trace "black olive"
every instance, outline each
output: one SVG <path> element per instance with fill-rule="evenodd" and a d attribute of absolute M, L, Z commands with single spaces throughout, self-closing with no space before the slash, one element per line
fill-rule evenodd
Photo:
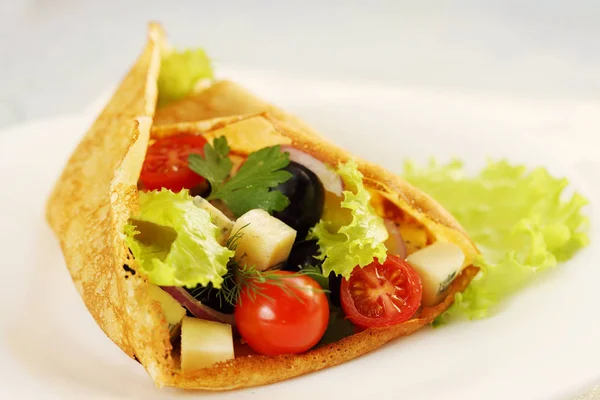
<path fill-rule="evenodd" d="M 209 283 L 206 287 L 198 286 L 193 289 L 185 289 L 203 304 L 215 310 L 226 314 L 230 314 L 234 312 L 234 305 L 226 301 L 220 289 L 216 289 Z M 236 284 L 234 276 L 235 265 L 231 262 L 228 266 L 228 273 L 224 276 L 224 280 L 222 284 L 222 289 L 232 291 Z"/>
<path fill-rule="evenodd" d="M 337 275 L 332 271 L 329 276 L 329 287 L 330 293 L 329 295 L 331 303 L 339 307 L 341 306 L 340 299 L 340 288 L 342 279 L 340 275 Z"/>
<path fill-rule="evenodd" d="M 282 268 L 288 271 L 297 272 L 306 267 L 309 266 L 321 267 L 323 261 L 315 258 L 319 253 L 319 247 L 316 240 L 306 240 L 295 243 L 287 259 L 286 265 Z"/>
<path fill-rule="evenodd" d="M 197 185 L 191 188 L 190 188 L 189 192 L 190 196 L 200 196 L 205 198 L 206 197 L 210 194 L 211 190 L 211 186 L 209 182 L 205 180 L 204 181 Z"/>
<path fill-rule="evenodd" d="M 304 239 L 309 229 L 315 225 L 320 219 L 323 210 L 325 194 L 323 186 L 319 179 L 312 171 L 300 164 L 291 161 L 285 169 L 292 174 L 292 178 L 272 189 L 282 192 L 289 199 L 290 203 L 283 211 L 273 213 L 273 215 L 297 231 L 297 236 L 298 240 Z"/>
<path fill-rule="evenodd" d="M 319 247 L 316 240 L 305 240 L 296 243 L 293 247 L 286 263 L 282 269 L 293 272 L 297 272 L 309 266 L 321 268 L 323 261 L 315 258 L 319 253 Z M 340 306 L 340 294 L 341 276 L 331 272 L 328 279 L 330 293 L 329 295 L 331 303 L 337 306 Z"/>

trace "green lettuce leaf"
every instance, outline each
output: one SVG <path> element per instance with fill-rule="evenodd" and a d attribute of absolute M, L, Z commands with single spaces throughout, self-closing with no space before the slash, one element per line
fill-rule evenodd
<path fill-rule="evenodd" d="M 194 49 L 196 50 L 172 51 L 162 56 L 161 67 L 158 82 L 158 106 L 162 106 L 170 102 L 183 98 L 194 90 L 195 85 L 202 79 L 213 79 L 213 71 L 210 60 L 202 49 Z"/>
<path fill-rule="evenodd" d="M 582 213 L 582 208 L 588 201 L 578 193 L 567 195 L 563 192 L 568 184 L 568 180 L 553 178 L 543 167 L 530 170 L 523 166 L 509 164 L 505 161 L 491 162 L 476 176 L 468 176 L 464 171 L 463 166 L 458 160 L 445 165 L 438 165 L 433 160 L 427 168 L 417 168 L 410 162 L 405 165 L 404 178 L 431 195 L 456 217 L 483 253 L 474 263 L 483 269 L 465 291 L 456 296 L 454 305 L 438 320 L 438 324 L 452 317 L 466 316 L 471 319 L 483 318 L 503 299 L 532 281 L 540 272 L 556 266 L 558 262 L 567 260 L 590 242 L 587 235 L 588 219 Z"/>
<path fill-rule="evenodd" d="M 320 250 L 319 259 L 324 259 L 322 267 L 323 273 L 326 277 L 332 272 L 347 278 L 356 266 L 364 267 L 372 262 L 375 257 L 384 262 L 387 256 L 387 249 L 384 243 L 388 237 L 388 233 L 382 218 L 377 215 L 370 203 L 371 194 L 364 188 L 362 180 L 363 176 L 359 170 L 355 161 L 351 160 L 345 164 L 341 164 L 337 171 L 344 183 L 346 189 L 343 193 L 344 198 L 341 202 L 341 207 L 351 211 L 351 222 L 336 229 L 338 221 L 322 219 L 309 232 L 308 238 L 317 239 Z"/>
<path fill-rule="evenodd" d="M 211 282 L 215 288 L 219 288 L 227 271 L 227 264 L 234 252 L 219 244 L 217 240 L 219 229 L 212 222 L 208 212 L 195 206 L 187 190 L 176 193 L 164 189 L 158 192 L 140 192 L 140 211 L 125 227 L 126 240 L 143 273 L 147 275 L 151 283 L 162 286 L 184 286 L 192 288 L 198 285 L 206 286 Z"/>

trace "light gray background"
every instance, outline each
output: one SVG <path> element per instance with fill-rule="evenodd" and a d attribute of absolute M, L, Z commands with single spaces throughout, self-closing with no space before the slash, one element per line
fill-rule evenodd
<path fill-rule="evenodd" d="M 0 0 L 0 127 L 29 120 L 79 111 L 122 75 L 143 44 L 146 21 L 157 18 L 164 23 L 173 42 L 180 46 L 203 46 L 217 60 L 273 69 L 285 69 L 340 78 L 355 77 L 391 82 L 403 85 L 453 88 L 457 90 L 507 92 L 525 97 L 600 98 L 600 3 L 594 0 L 582 1 L 531 0 L 491 1 L 294 1 L 199 1 L 105 0 L 96 2 L 69 0 Z"/>
<path fill-rule="evenodd" d="M 0 128 L 32 120 L 80 112 L 121 77 L 143 44 L 146 24 L 151 18 L 163 22 L 173 43 L 180 47 L 202 45 L 215 60 L 271 70 L 288 70 L 339 80 L 348 79 L 375 80 L 403 86 L 437 88 L 459 92 L 490 92 L 522 98 L 562 98 L 600 102 L 600 0 L 563 1 L 550 0 L 472 1 L 277 1 L 153 1 L 0 0 Z M 600 399 L 600 389 L 581 398 Z"/>

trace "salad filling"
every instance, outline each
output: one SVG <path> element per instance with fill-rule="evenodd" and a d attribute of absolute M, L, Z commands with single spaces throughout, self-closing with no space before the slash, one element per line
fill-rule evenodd
<path fill-rule="evenodd" d="M 304 352 L 334 336 L 331 331 L 341 331 L 337 325 L 344 325 L 342 337 L 366 328 L 400 323 L 412 317 L 421 305 L 422 283 L 414 268 L 395 252 L 389 255 L 385 242 L 393 235 L 396 247 L 405 248 L 396 226 L 390 228 L 371 204 L 371 193 L 363 186 L 363 176 L 353 160 L 334 166 L 318 163 L 290 147 L 271 146 L 249 153 L 235 172 L 226 136 L 216 137 L 212 143 L 185 133 L 158 139 L 149 147 L 140 179 L 140 212 L 130 219 L 125 231 L 130 249 L 150 283 L 160 287 L 184 307 L 188 316 L 235 326 L 234 330 L 217 330 L 234 338 L 235 333 L 256 352 L 268 355 Z M 203 325 L 196 325 L 196 329 L 181 329 L 182 344 L 191 342 L 184 335 L 202 331 Z M 209 189 L 193 197 L 190 191 L 201 182 L 207 182 Z M 317 172 L 298 162 L 289 160 L 291 152 L 298 161 L 306 160 Z M 454 277 L 463 265 L 462 259 L 454 267 Z M 322 184 L 322 176 L 339 184 Z M 163 172 L 151 174 L 151 185 L 147 173 L 151 170 Z M 201 365 L 197 361 L 181 365 Z M 161 190 L 147 190 L 158 185 Z"/>

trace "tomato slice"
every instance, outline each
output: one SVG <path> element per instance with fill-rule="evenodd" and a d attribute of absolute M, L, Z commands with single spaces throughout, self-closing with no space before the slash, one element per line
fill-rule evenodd
<path fill-rule="evenodd" d="M 405 260 L 393 255 L 388 255 L 386 261 L 382 264 L 376 261 L 362 268 L 357 267 L 353 271 L 349 279 L 342 279 L 340 292 L 342 307 L 347 317 L 356 325 L 363 328 L 388 326 L 400 323 L 412 317 L 420 306 L 422 297 L 422 284 L 420 278 L 414 269 Z"/>
<path fill-rule="evenodd" d="M 183 134 L 164 138 L 158 140 L 148 148 L 145 160 L 142 169 L 140 179 L 145 190 L 157 190 L 164 188 L 177 192 L 183 189 L 190 189 L 204 182 L 205 179 L 189 169 L 188 164 L 188 155 L 194 153 L 204 155 L 203 149 L 208 140 L 201 136 Z"/>

